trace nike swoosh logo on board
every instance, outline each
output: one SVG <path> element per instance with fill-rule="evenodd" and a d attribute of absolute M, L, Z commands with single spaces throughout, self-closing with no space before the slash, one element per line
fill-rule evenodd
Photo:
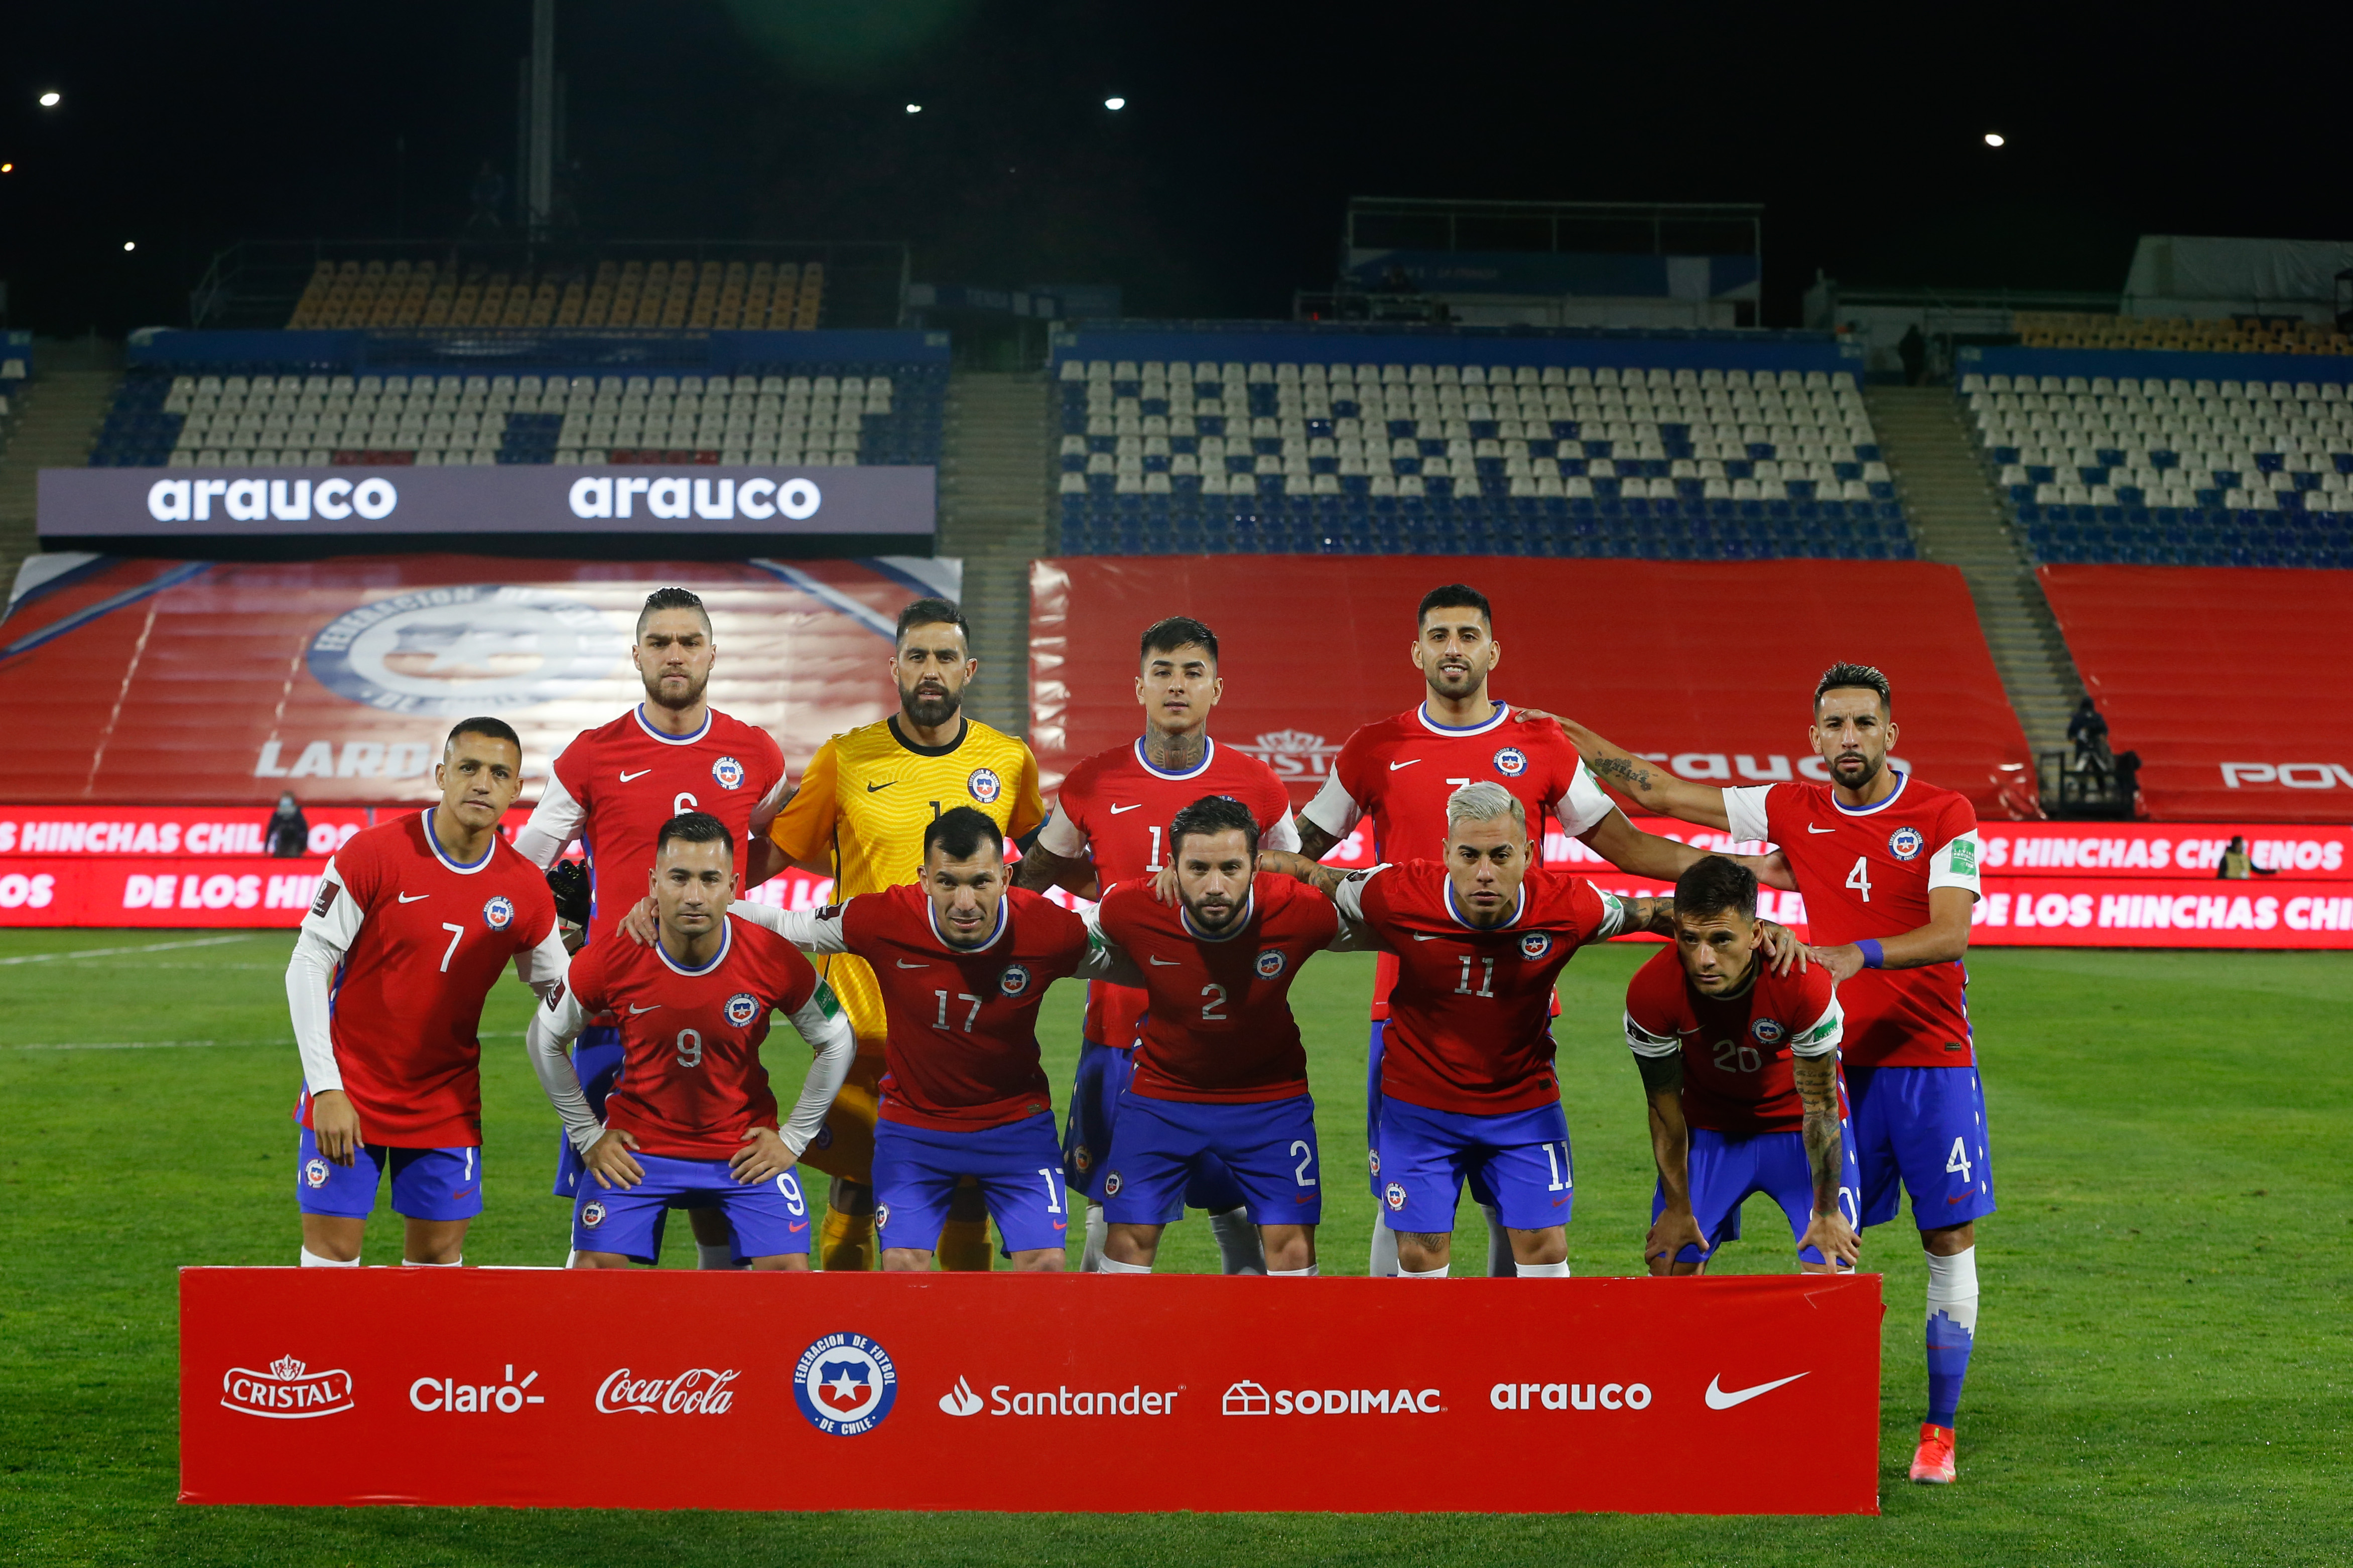
<path fill-rule="evenodd" d="M 629 1010 L 632 1015 L 639 1015 L 659 1009 L 663 1005 L 656 1005 L 641 1007 L 630 1004 Z"/>
<path fill-rule="evenodd" d="M 1826 829 L 1818 827 L 1809 823 L 1808 827 L 1809 834 L 1828 834 L 1837 832 L 1837 827 Z"/>
<path fill-rule="evenodd" d="M 413 901 L 417 901 L 432 896 L 428 894 L 414 895 L 399 894 L 397 902 L 404 904 Z"/>
<path fill-rule="evenodd" d="M 897 782 L 897 779 L 877 783 L 869 782 L 865 786 L 867 793 L 874 793 L 881 789 L 890 787 Z"/>
<path fill-rule="evenodd" d="M 1725 1410 L 1738 1405 L 1762 1394 L 1799 1380 L 1810 1373 L 1802 1373 L 1784 1378 L 1736 1391 L 1722 1391 L 1719 1386 L 1720 1376 L 1712 1379 L 1704 1395 L 1705 1404 L 1711 1410 Z"/>
<path fill-rule="evenodd" d="M 1389 771 L 1397 771 L 1404 767 L 1413 765 L 1425 759 L 1415 758 L 1403 762 L 1390 762 L 1388 765 Z"/>
<path fill-rule="evenodd" d="M 1149 956 L 1150 964 L 1155 966 L 1177 966 L 1181 961 L 1173 961 L 1162 960 L 1155 956 Z"/>
<path fill-rule="evenodd" d="M 1114 805 L 1110 807 L 1110 814 L 1114 816 L 1143 807 L 1140 802 L 1133 805 Z"/>
<path fill-rule="evenodd" d="M 624 772 L 619 773 L 619 782 L 626 784 L 654 771 L 649 768 L 640 770 L 635 773 Z"/>
<path fill-rule="evenodd" d="M 911 963 L 903 960 L 895 960 L 896 967 L 902 970 L 913 970 L 929 967 L 928 963 Z"/>

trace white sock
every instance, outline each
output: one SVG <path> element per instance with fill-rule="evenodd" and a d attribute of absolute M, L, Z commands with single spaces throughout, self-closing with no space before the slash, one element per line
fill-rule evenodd
<path fill-rule="evenodd" d="M 1115 1260 L 1105 1256 L 1100 1259 L 1097 1272 L 1108 1275 L 1149 1275 L 1152 1271 L 1150 1265 L 1134 1265 Z"/>
<path fill-rule="evenodd" d="M 733 1270 L 736 1266 L 732 1243 L 710 1244 L 698 1241 L 696 1245 L 698 1257 L 698 1268 L 704 1270 Z"/>
<path fill-rule="evenodd" d="M 406 1268 L 457 1268 L 462 1266 L 462 1257 L 445 1264 L 419 1262 L 404 1257 L 402 1266 Z"/>
<path fill-rule="evenodd" d="M 1418 1271 L 1399 1268 L 1394 1277 L 1406 1279 L 1443 1279 L 1449 1278 L 1451 1266 L 1441 1266 L 1432 1270 Z"/>
<path fill-rule="evenodd" d="M 1486 1274 L 1491 1278 L 1515 1278 L 1517 1273 L 1517 1267 L 1513 1256 L 1509 1237 L 1502 1221 L 1499 1209 L 1490 1205 L 1481 1205 L 1488 1226 L 1488 1251 Z"/>
<path fill-rule="evenodd" d="M 580 1253 L 575 1249 L 568 1249 L 566 1260 L 563 1267 L 568 1269 L 575 1267 Z"/>
<path fill-rule="evenodd" d="M 1303 1268 L 1295 1269 L 1271 1269 L 1266 1270 L 1268 1277 L 1287 1277 L 1301 1278 L 1316 1276 L 1318 1270 L 1316 1265 L 1312 1264 Z"/>
<path fill-rule="evenodd" d="M 1080 1268 L 1082 1273 L 1103 1273 L 1103 1251 L 1108 1227 L 1103 1206 L 1098 1204 L 1089 1204 L 1084 1225 L 1084 1243 Z"/>
<path fill-rule="evenodd" d="M 1929 1314 L 1944 1310 L 1958 1326 L 1974 1333 L 1979 1294 L 1974 1246 L 1950 1256 L 1925 1255 L 1928 1275 L 1926 1304 Z"/>
<path fill-rule="evenodd" d="M 1559 1263 L 1548 1265 L 1537 1264 L 1515 1264 L 1516 1278 L 1570 1278 L 1570 1267 L 1565 1260 Z"/>
<path fill-rule="evenodd" d="M 360 1260 L 357 1257 L 349 1260 L 332 1259 L 314 1254 L 305 1247 L 301 1249 L 300 1266 L 303 1268 L 360 1268 Z"/>
<path fill-rule="evenodd" d="M 1396 1277 L 1400 1270 L 1395 1235 L 1386 1225 L 1385 1215 L 1377 1211 L 1370 1246 L 1368 1274 L 1375 1278 Z"/>
<path fill-rule="evenodd" d="M 1268 1272 L 1259 1233 L 1245 1205 L 1209 1215 L 1213 1234 L 1221 1257 L 1221 1272 L 1227 1276 L 1262 1275 Z"/>

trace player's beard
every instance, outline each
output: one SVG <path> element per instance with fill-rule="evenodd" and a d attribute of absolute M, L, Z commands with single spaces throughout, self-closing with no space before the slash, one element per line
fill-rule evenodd
<path fill-rule="evenodd" d="M 664 696 L 662 691 L 663 677 L 659 671 L 644 682 L 648 698 L 657 705 L 677 712 L 691 708 L 702 700 L 710 677 L 707 671 L 698 677 L 691 674 L 686 679 L 688 683 L 685 695 L 676 700 Z"/>
<path fill-rule="evenodd" d="M 1442 664 L 1432 664 L 1427 674 L 1428 684 L 1435 690 L 1450 700 L 1459 700 L 1475 692 L 1486 678 L 1486 671 L 1474 666 L 1451 667 Z"/>
<path fill-rule="evenodd" d="M 1884 765 L 1884 758 L 1872 759 L 1856 753 L 1832 761 L 1831 767 L 1832 780 L 1841 787 L 1859 792 L 1875 781 Z M 1841 765 L 1849 763 L 1855 764 L 1854 771 Z"/>
<path fill-rule="evenodd" d="M 925 729 L 936 729 L 945 724 L 960 710 L 961 692 L 923 689 L 920 687 L 913 690 L 903 687 L 901 690 L 902 713 L 913 724 Z"/>
<path fill-rule="evenodd" d="M 1205 933 L 1217 934 L 1229 930 L 1237 917 L 1241 905 L 1239 901 L 1229 901 L 1218 907 L 1214 911 L 1215 918 L 1201 906 L 1189 900 L 1185 900 L 1185 907 L 1194 925 Z"/>

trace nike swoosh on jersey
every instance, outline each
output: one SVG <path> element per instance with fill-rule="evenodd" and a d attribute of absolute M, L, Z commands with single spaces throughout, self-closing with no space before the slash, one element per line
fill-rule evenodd
<path fill-rule="evenodd" d="M 896 968 L 903 970 L 920 969 L 929 967 L 929 963 L 911 963 L 902 960 L 895 960 Z"/>
<path fill-rule="evenodd" d="M 1825 834 L 1833 833 L 1838 830 L 1835 826 L 1828 829 L 1818 827 L 1809 822 L 1808 828 L 1809 834 Z"/>
<path fill-rule="evenodd" d="M 1148 955 L 1149 963 L 1155 966 L 1176 966 L 1181 961 L 1162 960 L 1155 956 Z"/>
<path fill-rule="evenodd" d="M 654 770 L 648 768 L 634 773 L 625 772 L 620 773 L 618 776 L 621 783 L 632 782 L 637 778 L 644 776 Z"/>
<path fill-rule="evenodd" d="M 1142 803 L 1127 805 L 1114 805 L 1109 807 L 1111 815 L 1116 816 L 1125 812 L 1142 808 Z"/>
<path fill-rule="evenodd" d="M 1413 765 L 1425 759 L 1417 758 L 1400 762 L 1392 761 L 1388 764 L 1389 771 L 1396 771 L 1406 766 Z"/>
<path fill-rule="evenodd" d="M 874 793 L 881 789 L 889 787 L 900 781 L 893 779 L 879 783 L 868 782 L 865 786 L 867 793 Z"/>
<path fill-rule="evenodd" d="M 630 1004 L 629 1010 L 632 1015 L 639 1015 L 659 1009 L 663 1005 L 656 1005 L 641 1007 Z"/>
<path fill-rule="evenodd" d="M 401 894 L 397 896 L 397 902 L 404 904 L 413 901 L 417 901 L 432 896 L 428 894 L 412 895 Z"/>
<path fill-rule="evenodd" d="M 1799 1380 L 1810 1373 L 1802 1373 L 1788 1377 L 1734 1391 L 1721 1391 L 1720 1375 L 1714 1377 L 1704 1394 L 1705 1405 L 1712 1410 L 1730 1409 L 1762 1394 Z"/>

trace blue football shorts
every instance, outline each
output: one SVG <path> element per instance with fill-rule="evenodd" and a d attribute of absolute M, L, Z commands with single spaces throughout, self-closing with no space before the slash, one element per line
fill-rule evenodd
<path fill-rule="evenodd" d="M 575 1250 L 617 1254 L 648 1265 L 659 1258 L 663 1220 L 669 1208 L 714 1208 L 725 1215 L 733 1229 L 734 1259 L 739 1263 L 758 1258 L 810 1252 L 810 1216 L 796 1169 L 755 1184 L 738 1183 L 726 1160 L 678 1159 L 639 1152 L 634 1155 L 646 1178 L 630 1189 L 604 1190 L 591 1175 L 584 1178 L 575 1208 L 573 1244 Z"/>
<path fill-rule="evenodd" d="M 1694 1220 L 1714 1248 L 1740 1237 L 1740 1207 L 1748 1195 L 1762 1193 L 1780 1206 L 1789 1226 L 1793 1241 L 1802 1237 L 1812 1215 L 1812 1174 L 1801 1131 L 1776 1131 L 1740 1136 L 1694 1127 L 1689 1135 L 1687 1174 Z M 1861 1229 L 1858 1220 L 1861 1187 L 1853 1131 L 1841 1124 L 1842 1170 L 1839 1203 L 1850 1224 Z M 1703 1257 L 1697 1248 L 1686 1245 L 1677 1252 L 1676 1262 L 1697 1262 Z M 1798 1253 L 1803 1262 L 1818 1264 L 1825 1261 L 1817 1248 L 1808 1246 Z M 1662 1185 L 1654 1185 L 1653 1222 L 1664 1207 Z"/>
<path fill-rule="evenodd" d="M 873 1166 L 878 1239 L 881 1247 L 934 1250 L 953 1194 L 966 1177 L 976 1178 L 1008 1252 L 1062 1248 L 1068 1237 L 1069 1207 L 1050 1111 L 1010 1123 L 965 1132 L 920 1128 L 885 1119 L 877 1121 Z"/>
<path fill-rule="evenodd" d="M 1181 1202 L 1187 1185 L 1208 1158 L 1219 1161 L 1236 1183 L 1253 1222 L 1262 1226 L 1320 1223 L 1322 1193 L 1312 1096 L 1303 1095 L 1269 1101 L 1214 1103 L 1158 1100 L 1130 1092 L 1122 1097 L 1118 1152 L 1105 1166 L 1103 1185 L 1106 1219 L 1114 1224 L 1163 1224 Z"/>
<path fill-rule="evenodd" d="M 404 1217 L 431 1221 L 470 1219 L 482 1213 L 480 1147 L 408 1148 L 366 1144 L 358 1149 L 353 1164 L 346 1168 L 324 1158 L 311 1129 L 301 1128 L 297 1163 L 298 1205 L 301 1213 L 363 1218 L 373 1212 L 386 1166 L 390 1170 L 392 1208 Z"/>
<path fill-rule="evenodd" d="M 1092 1203 L 1103 1203 L 1102 1181 L 1113 1143 L 1120 1098 L 1134 1072 L 1134 1050 L 1083 1041 L 1082 1047 L 1062 1145 L 1063 1172 L 1069 1185 Z M 1244 1205 L 1244 1194 L 1222 1163 L 1213 1156 L 1201 1161 L 1187 1182 L 1179 1205 L 1166 1216 L 1166 1224 L 1181 1220 L 1185 1206 L 1221 1213 Z"/>
<path fill-rule="evenodd" d="M 1898 1211 L 1898 1184 L 1910 1194 L 1915 1226 L 1926 1231 L 1968 1223 L 1995 1211 L 1981 1080 L 1975 1067 L 1845 1068 L 1853 1146 L 1862 1172 L 1861 1225 L 1868 1226 L 1894 1220 Z"/>
<path fill-rule="evenodd" d="M 1404 1233 L 1451 1234 L 1461 1188 L 1467 1181 L 1500 1211 L 1504 1226 L 1527 1231 L 1567 1224 L 1573 1211 L 1574 1180 L 1565 1115 L 1558 1102 L 1511 1114 L 1486 1116 L 1436 1110 L 1385 1096 L 1377 1118 L 1374 1158 L 1376 1194 L 1389 1229 Z"/>

